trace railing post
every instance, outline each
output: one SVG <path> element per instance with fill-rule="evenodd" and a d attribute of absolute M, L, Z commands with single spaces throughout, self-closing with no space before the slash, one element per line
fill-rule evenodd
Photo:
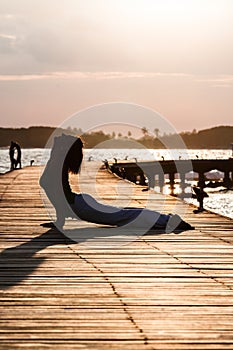
<path fill-rule="evenodd" d="M 202 190 L 205 186 L 205 177 L 203 172 L 200 172 L 198 173 L 199 175 L 198 187 L 202 188 Z"/>
<path fill-rule="evenodd" d="M 173 173 L 169 173 L 169 178 L 170 182 L 169 182 L 171 193 L 171 195 L 175 195 L 174 194 L 175 185 L 174 187 L 175 183 L 175 173 L 171 172 Z"/>
<path fill-rule="evenodd" d="M 185 193 L 185 187 L 186 189 L 185 182 L 185 173 L 180 173 L 180 184 L 181 192 L 184 193 Z"/>
<path fill-rule="evenodd" d="M 229 171 L 225 171 L 224 173 L 224 177 L 223 182 L 225 187 L 230 188 L 232 184 L 232 182 L 230 178 L 230 173 Z"/>
<path fill-rule="evenodd" d="M 146 174 L 146 175 L 148 179 L 148 187 L 150 188 L 154 188 L 155 186 L 155 173 L 151 171 L 150 172 Z"/>
<path fill-rule="evenodd" d="M 163 172 L 162 172 L 160 173 L 159 174 L 159 182 L 160 192 L 163 193 L 163 190 L 165 182 L 165 177 Z"/>

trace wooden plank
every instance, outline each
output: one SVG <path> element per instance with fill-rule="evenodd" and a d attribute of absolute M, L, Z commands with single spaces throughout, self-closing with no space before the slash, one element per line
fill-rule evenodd
<path fill-rule="evenodd" d="M 77 226 L 77 237 L 85 237 L 85 244 L 73 242 L 63 234 L 38 226 L 49 218 L 43 204 L 38 183 L 41 168 L 29 167 L 0 176 L 0 207 L 1 211 L 0 226 L 0 301 L 0 349 L 33 348 L 40 349 L 111 349 L 116 350 L 127 349 L 233 349 L 233 268 L 232 257 L 233 249 L 231 233 L 233 228 L 232 220 L 206 211 L 198 215 L 193 214 L 193 207 L 175 198 L 154 193 L 142 192 L 142 188 L 124 181 L 107 172 L 93 161 L 82 171 L 81 186 L 85 191 L 97 196 L 105 203 L 140 207 L 145 205 L 157 211 L 181 213 L 197 229 L 179 234 L 157 234 L 150 232 L 142 235 L 134 230 L 127 240 L 116 236 L 112 241 L 115 245 L 105 248 L 104 244 L 111 230 L 96 225 L 78 221 L 70 223 Z M 89 246 L 88 232 L 94 232 L 98 239 L 97 245 Z M 80 191 L 76 178 L 72 176 L 71 181 L 73 189 Z M 92 186 L 95 175 L 96 186 Z"/>

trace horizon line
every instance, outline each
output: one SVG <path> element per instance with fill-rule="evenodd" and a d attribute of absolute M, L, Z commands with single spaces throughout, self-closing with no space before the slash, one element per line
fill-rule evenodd
<path fill-rule="evenodd" d="M 17 127 L 11 126 L 0 126 L 0 129 L 22 129 L 39 128 L 54 128 L 68 130 L 69 126 L 65 129 L 59 126 L 43 125 L 32 125 L 28 126 L 15 126 Z M 193 132 L 195 129 L 196 131 L 197 132 L 207 130 L 220 127 L 233 127 L 233 123 L 232 125 L 228 124 L 219 124 L 217 125 L 211 126 L 200 129 L 193 128 L 192 130 L 184 130 L 178 131 L 178 133 L 187 132 Z M 150 131 L 149 127 L 148 130 Z M 72 126 L 71 129 L 73 129 Z M 81 127 L 80 130 L 82 130 Z M 77 127 L 76 129 L 78 129 Z M 98 129 L 97 131 L 99 131 Z M 109 133 L 108 131 L 107 133 Z"/>

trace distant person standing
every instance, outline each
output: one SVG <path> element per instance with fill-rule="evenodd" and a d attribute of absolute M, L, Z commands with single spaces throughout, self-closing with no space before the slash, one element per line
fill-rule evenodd
<path fill-rule="evenodd" d="M 22 166 L 21 165 L 21 146 L 19 144 L 15 142 L 15 147 L 17 151 L 17 155 L 15 168 L 17 168 L 18 164 L 19 166 L 20 170 Z"/>
<path fill-rule="evenodd" d="M 11 170 L 12 170 L 16 169 L 19 164 L 19 168 L 21 168 L 21 148 L 19 144 L 17 142 L 11 141 L 10 150 L 9 148 L 9 153 L 11 165 Z M 17 156 L 15 159 L 15 151 L 17 151 Z"/>
<path fill-rule="evenodd" d="M 11 166 L 10 170 L 14 170 L 15 168 L 15 163 L 16 161 L 14 157 L 15 151 L 15 144 L 12 140 L 11 143 L 9 150 L 9 154 L 10 158 Z"/>

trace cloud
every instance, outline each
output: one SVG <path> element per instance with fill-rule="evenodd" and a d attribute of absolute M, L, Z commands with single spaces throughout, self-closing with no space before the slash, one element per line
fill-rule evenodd
<path fill-rule="evenodd" d="M 103 71 L 98 71 L 94 72 L 88 71 L 56 71 L 52 72 L 47 72 L 39 74 L 34 73 L 30 74 L 4 74 L 0 75 L 0 82 L 4 83 L 5 82 L 16 81 L 20 82 L 27 81 L 34 81 L 45 80 L 49 81 L 64 80 L 69 80 L 78 81 L 87 80 L 91 81 L 95 80 L 114 80 L 151 79 L 165 79 L 166 82 L 172 81 L 172 80 L 176 82 L 185 80 L 185 84 L 197 84 L 201 85 L 206 84 L 211 88 L 227 89 L 233 87 L 233 75 L 215 76 L 210 77 L 208 76 L 200 76 L 199 79 L 197 75 L 177 72 L 144 72 L 110 71 L 109 72 Z"/>
<path fill-rule="evenodd" d="M 144 2 L 127 0 L 117 1 L 86 0 L 82 1 L 74 0 L 64 1 L 48 0 L 41 0 L 40 6 L 35 6 L 34 1 L 24 0 L 1 0 L 0 9 L 4 12 L 0 16 L 0 32 L 5 36 L 0 38 L 0 53 L 6 53 L 0 56 L 0 74 L 10 73 L 25 74 L 30 73 L 36 76 L 38 72 L 46 76 L 47 72 L 65 71 L 100 72 L 106 71 L 113 72 L 131 71 L 133 76 L 138 72 L 147 72 L 150 77 L 152 72 L 184 72 L 183 74 L 232 74 L 232 67 L 233 51 L 231 43 L 233 39 L 231 12 L 225 10 L 229 7 L 219 2 L 217 11 L 210 0 L 205 0 L 205 5 L 193 0 L 189 2 L 192 6 L 183 1 L 184 6 L 173 5 L 173 0 L 168 1 L 172 7 L 164 5 L 162 0 L 147 2 L 151 6 L 146 6 Z M 108 74 L 107 79 L 119 78 L 122 74 L 114 74 L 113 78 Z M 160 74 L 165 77 L 165 73 Z"/>
<path fill-rule="evenodd" d="M 13 53 L 15 48 L 16 36 L 14 35 L 7 34 L 3 33 L 0 33 L 0 53 L 3 54 L 8 54 Z"/>
<path fill-rule="evenodd" d="M 229 84 L 214 84 L 216 85 L 212 85 L 212 87 L 217 88 L 230 88 L 233 86 Z"/>
<path fill-rule="evenodd" d="M 231 88 L 233 85 L 233 75 L 229 74 L 230 75 L 220 75 L 213 77 L 206 77 L 195 79 L 196 82 L 202 83 L 206 83 L 215 88 Z"/>
<path fill-rule="evenodd" d="M 0 33 L 0 38 L 11 40 L 16 40 L 16 36 L 15 35 L 3 34 Z"/>
<path fill-rule="evenodd" d="M 219 76 L 211 78 L 204 78 L 196 79 L 196 81 L 203 82 L 211 82 L 222 83 L 233 82 L 233 75 L 219 75 Z"/>
<path fill-rule="evenodd" d="M 150 72 L 121 72 L 117 71 L 109 72 L 92 72 L 70 71 L 67 72 L 63 71 L 58 72 L 51 72 L 40 74 L 13 74 L 15 75 L 8 74 L 4 74 L 0 75 L 0 81 L 25 81 L 32 80 L 55 79 L 112 79 L 122 79 L 143 78 L 151 78 L 162 77 L 181 78 L 192 77 L 192 75 L 183 73 L 172 73 Z"/>

